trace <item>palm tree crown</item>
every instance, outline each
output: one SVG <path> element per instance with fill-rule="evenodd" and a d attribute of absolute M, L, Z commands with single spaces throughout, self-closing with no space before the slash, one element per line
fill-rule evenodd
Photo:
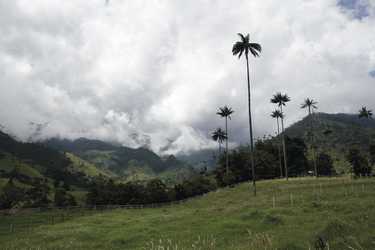
<path fill-rule="evenodd" d="M 302 108 L 300 109 L 308 107 L 309 113 L 310 114 L 312 113 L 310 112 L 314 110 L 312 109 L 316 109 L 318 108 L 314 105 L 318 103 L 316 102 L 314 102 L 311 98 L 311 100 L 308 98 L 307 97 L 304 101 L 304 103 L 302 103 L 300 108 Z"/>
<path fill-rule="evenodd" d="M 235 43 L 232 49 L 233 56 L 234 55 L 239 55 L 238 58 L 240 58 L 244 52 L 246 56 L 247 59 L 249 51 L 255 57 L 259 57 L 258 51 L 259 52 L 261 52 L 262 48 L 260 47 L 262 46 L 257 43 L 250 43 L 250 37 L 249 33 L 245 38 L 241 33 L 238 33 L 241 39 L 242 40 Z"/>
<path fill-rule="evenodd" d="M 284 118 L 284 116 L 281 112 L 280 110 L 276 110 L 272 112 L 271 115 L 272 118 Z"/>
<path fill-rule="evenodd" d="M 227 118 L 231 119 L 230 115 L 236 111 L 231 110 L 233 109 L 232 108 L 228 108 L 227 106 L 222 107 L 224 108 L 219 108 L 221 112 L 218 112 L 216 113 L 222 117 L 229 117 Z"/>
<path fill-rule="evenodd" d="M 286 106 L 286 102 L 290 101 L 290 96 L 289 98 L 287 94 L 283 95 L 282 96 L 281 92 L 277 92 L 277 94 L 272 96 L 274 97 L 271 99 L 271 103 L 272 103 L 278 104 L 279 108 L 281 106 Z"/>
<path fill-rule="evenodd" d="M 359 117 L 359 118 L 363 118 L 363 117 L 367 118 L 371 118 L 373 114 L 372 111 L 373 110 L 367 110 L 367 108 L 366 107 L 362 107 L 362 109 L 358 111 L 360 112 Z"/>

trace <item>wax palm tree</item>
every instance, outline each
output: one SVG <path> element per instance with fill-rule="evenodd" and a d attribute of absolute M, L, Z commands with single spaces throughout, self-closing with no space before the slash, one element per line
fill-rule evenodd
<path fill-rule="evenodd" d="M 220 126 L 219 128 L 218 126 L 217 130 L 212 133 L 212 140 L 220 142 L 219 143 L 219 147 L 220 157 L 221 155 L 221 143 L 226 140 L 226 135 L 225 131 L 222 131 Z"/>
<path fill-rule="evenodd" d="M 224 108 L 220 108 L 220 112 L 218 112 L 216 113 L 222 117 L 225 117 L 226 131 L 227 131 L 226 134 L 226 167 L 227 173 L 228 171 L 228 133 L 227 122 L 227 118 L 231 119 L 230 115 L 235 112 L 232 108 L 228 108 L 227 106 L 222 107 Z"/>
<path fill-rule="evenodd" d="M 358 111 L 360 112 L 359 117 L 360 118 L 361 118 L 365 117 L 366 119 L 366 123 L 369 139 L 369 145 L 371 144 L 371 140 L 369 131 L 368 122 L 368 118 L 372 118 L 372 110 L 367 110 L 366 107 L 362 107 L 362 109 Z"/>
<path fill-rule="evenodd" d="M 273 99 L 272 97 L 271 102 L 272 103 L 278 104 L 278 107 L 280 107 L 280 111 L 283 116 L 283 114 L 282 107 L 287 105 L 285 103 L 291 100 L 290 99 L 287 94 L 283 95 L 279 92 L 278 91 L 276 95 L 273 95 Z M 283 121 L 284 117 L 285 116 L 281 117 L 282 131 L 283 145 L 284 161 L 285 167 L 285 171 L 286 181 L 288 181 L 287 165 L 286 156 L 285 140 L 284 135 L 284 130 Z"/>
<path fill-rule="evenodd" d="M 280 177 L 283 178 L 282 175 L 282 164 L 280 148 L 279 137 L 279 118 L 283 118 L 283 114 L 282 114 L 279 109 L 278 111 L 276 108 L 276 110 L 272 112 L 271 116 L 272 118 L 276 118 L 277 120 L 277 130 L 278 128 L 277 135 L 277 139 L 279 155 L 280 169 Z"/>
<path fill-rule="evenodd" d="M 313 150 L 313 157 L 314 167 L 315 171 L 316 181 L 318 180 L 318 175 L 316 163 L 315 150 L 314 140 L 314 136 L 312 128 L 312 118 L 311 114 L 315 108 L 316 109 L 318 108 L 314 105 L 318 103 L 316 101 L 315 103 L 312 99 L 306 98 L 305 100 L 304 98 L 304 103 L 301 104 L 300 108 L 308 108 L 308 114 L 310 121 L 310 130 L 311 138 L 310 136 L 311 142 L 311 146 Z"/>
<path fill-rule="evenodd" d="M 253 182 L 254 196 L 256 196 L 255 172 L 254 155 L 253 135 L 252 130 L 251 111 L 250 78 L 249 60 L 248 56 L 249 52 L 255 57 L 259 57 L 258 51 L 260 53 L 262 49 L 260 45 L 256 43 L 250 43 L 250 37 L 249 33 L 245 38 L 241 33 L 238 33 L 241 39 L 241 41 L 236 42 L 233 46 L 232 51 L 233 55 L 238 55 L 239 60 L 241 58 L 242 54 L 245 54 L 246 60 L 247 69 L 248 101 L 249 122 L 250 138 L 250 144 L 251 160 L 252 170 Z"/>

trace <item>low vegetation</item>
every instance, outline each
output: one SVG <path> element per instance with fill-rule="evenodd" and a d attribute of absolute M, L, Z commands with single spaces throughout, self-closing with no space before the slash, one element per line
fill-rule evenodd
<path fill-rule="evenodd" d="M 320 178 L 317 185 L 314 178 L 290 178 L 288 183 L 284 180 L 260 181 L 257 185 L 257 197 L 253 196 L 251 183 L 238 185 L 190 202 L 172 206 L 146 209 L 106 211 L 92 215 L 85 211 L 84 217 L 76 215 L 72 220 L 61 222 L 60 212 L 54 212 L 55 224 L 51 226 L 51 221 L 44 225 L 45 216 L 53 215 L 48 213 L 13 215 L 1 215 L 0 220 L 0 232 L 3 249 L 121 249 L 373 249 L 375 245 L 373 237 L 375 233 L 375 214 L 374 208 L 375 185 L 373 179 L 327 178 Z M 37 216 L 41 222 L 30 231 L 30 220 L 38 221 Z M 13 236 L 9 235 L 11 222 L 13 226 Z"/>

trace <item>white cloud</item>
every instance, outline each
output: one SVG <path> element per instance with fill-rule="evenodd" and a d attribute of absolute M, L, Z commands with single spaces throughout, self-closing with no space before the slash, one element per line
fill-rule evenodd
<path fill-rule="evenodd" d="M 219 125 L 225 130 L 225 122 L 215 113 L 225 105 L 235 110 L 228 124 L 231 146 L 249 143 L 245 57 L 240 59 L 231 54 L 232 45 L 239 40 L 237 33 L 250 34 L 252 42 L 261 43 L 263 50 L 259 58 L 250 57 L 253 123 L 255 137 L 273 134 L 277 127 L 270 114 L 277 107 L 269 102 L 275 92 L 289 93 L 291 100 L 284 109 L 286 126 L 298 120 L 307 114 L 298 107 L 308 97 L 318 102 L 318 111 L 334 113 L 341 112 L 356 113 L 363 105 L 371 108 L 374 79 L 370 73 L 375 71 L 374 27 L 375 21 L 374 4 L 369 0 L 353 1 L 322 0 L 252 1 L 239 0 L 235 2 L 193 1 L 122 1 L 118 0 L 104 1 L 30 1 L 14 0 L 0 3 L 0 123 L 23 139 L 54 136 L 70 138 L 84 137 L 117 141 L 131 147 L 148 146 L 158 154 L 169 145 L 169 153 L 217 146 L 209 136 Z"/>

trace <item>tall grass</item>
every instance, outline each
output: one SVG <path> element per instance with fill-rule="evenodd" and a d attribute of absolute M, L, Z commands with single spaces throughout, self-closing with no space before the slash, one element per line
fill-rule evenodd
<path fill-rule="evenodd" d="M 373 181 L 361 180 L 355 182 L 350 179 L 319 179 L 319 183 L 315 186 L 315 180 L 310 178 L 291 179 L 287 184 L 284 179 L 258 182 L 258 196 L 253 196 L 251 183 L 237 186 L 187 203 L 165 207 L 135 210 L 117 210 L 91 216 L 85 216 L 53 225 L 40 225 L 32 231 L 28 229 L 18 231 L 11 236 L 7 234 L 0 234 L 3 249 L 9 249 L 153 249 L 312 249 L 323 246 L 327 249 L 374 249 L 375 218 L 375 185 Z M 14 226 L 20 221 L 28 219 L 27 215 L 0 216 L 0 230 L 9 231 L 9 222 L 13 221 Z M 275 197 L 275 208 L 272 204 Z M 40 215 L 45 217 L 47 212 Z M 291 200 L 293 196 L 293 206 Z"/>

